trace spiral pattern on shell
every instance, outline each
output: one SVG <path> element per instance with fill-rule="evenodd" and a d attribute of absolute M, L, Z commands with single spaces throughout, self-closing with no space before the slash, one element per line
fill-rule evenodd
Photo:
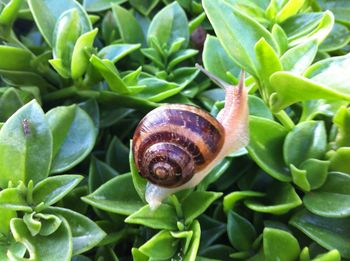
<path fill-rule="evenodd" d="M 172 104 L 159 107 L 146 115 L 140 122 L 136 129 L 133 139 L 133 150 L 134 160 L 140 175 L 148 179 L 151 183 L 165 187 L 178 187 L 190 180 L 196 173 L 206 167 L 217 155 L 223 146 L 224 140 L 224 128 L 216 119 L 207 112 L 194 106 L 178 104 Z"/>

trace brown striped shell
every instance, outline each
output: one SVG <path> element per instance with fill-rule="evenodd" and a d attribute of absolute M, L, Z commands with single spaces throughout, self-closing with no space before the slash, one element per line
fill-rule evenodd
<path fill-rule="evenodd" d="M 177 187 L 185 183 L 191 179 L 195 173 L 206 167 L 216 156 L 222 148 L 224 141 L 224 127 L 212 116 L 207 112 L 194 106 L 178 104 L 172 104 L 159 107 L 148 113 L 140 122 L 136 129 L 133 139 L 133 153 L 135 162 L 140 175 L 144 177 L 154 184 L 164 187 L 172 188 Z"/>

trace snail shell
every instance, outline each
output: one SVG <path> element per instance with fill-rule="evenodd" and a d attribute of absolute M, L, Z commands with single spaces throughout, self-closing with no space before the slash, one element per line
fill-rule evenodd
<path fill-rule="evenodd" d="M 140 174 L 154 184 L 164 187 L 172 188 L 177 187 L 187 182 L 197 173 L 208 165 L 217 155 L 223 146 L 225 130 L 218 120 L 202 109 L 189 105 L 173 104 L 159 107 L 146 115 L 141 121 L 136 129 L 133 139 L 134 144 L 133 149 L 133 153 L 135 162 Z"/>
<path fill-rule="evenodd" d="M 248 141 L 248 112 L 247 91 L 244 87 L 244 72 L 237 87 L 226 83 L 201 67 L 196 67 L 206 74 L 218 85 L 225 90 L 225 105 L 216 118 L 212 116 L 207 112 L 194 106 L 178 104 L 164 105 L 152 111 L 143 118 L 136 129 L 133 139 L 133 153 L 136 166 L 140 174 L 148 180 L 145 197 L 152 209 L 158 207 L 167 196 L 183 189 L 194 187 L 223 159 L 231 153 L 247 145 Z"/>

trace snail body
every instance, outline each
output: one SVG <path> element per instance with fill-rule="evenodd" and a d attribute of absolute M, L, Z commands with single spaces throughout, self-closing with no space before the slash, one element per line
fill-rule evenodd
<path fill-rule="evenodd" d="M 237 87 L 225 83 L 199 66 L 197 66 L 215 82 L 225 90 L 225 105 L 216 118 L 200 108 L 191 105 L 177 104 L 172 104 L 160 106 L 149 113 L 141 120 L 135 131 L 133 139 L 133 153 L 136 166 L 141 176 L 148 180 L 145 198 L 152 208 L 159 206 L 164 198 L 180 190 L 194 187 L 225 157 L 231 153 L 245 146 L 248 142 L 247 118 L 248 114 L 247 95 L 244 85 L 244 78 L 243 74 Z"/>

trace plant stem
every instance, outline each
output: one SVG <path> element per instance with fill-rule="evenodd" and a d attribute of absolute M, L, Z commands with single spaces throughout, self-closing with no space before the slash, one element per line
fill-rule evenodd
<path fill-rule="evenodd" d="M 292 120 L 284 110 L 279 111 L 279 112 L 274 114 L 274 115 L 282 124 L 285 127 L 289 130 L 293 129 L 295 126 L 294 122 Z"/>
<path fill-rule="evenodd" d="M 70 86 L 72 87 L 69 87 L 52 92 L 44 96 L 43 99 L 45 101 L 49 101 L 66 98 L 75 95 L 77 91 L 77 88 L 74 86 Z"/>

